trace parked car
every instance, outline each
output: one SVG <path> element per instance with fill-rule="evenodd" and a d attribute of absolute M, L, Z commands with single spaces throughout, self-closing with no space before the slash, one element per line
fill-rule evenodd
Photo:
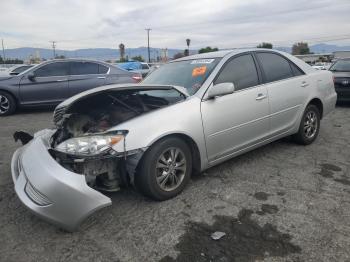
<path fill-rule="evenodd" d="M 38 65 L 15 76 L 0 77 L 0 116 L 10 115 L 15 112 L 17 107 L 45 105 L 56 105 L 69 97 L 86 90 L 96 87 L 104 85 L 120 83 L 135 83 L 141 81 L 143 77 L 138 73 L 125 71 L 106 63 L 95 61 L 76 59 L 64 59 L 60 60 L 51 60 Z"/>
<path fill-rule="evenodd" d="M 131 62 L 118 63 L 117 66 L 128 71 L 140 73 L 144 79 L 150 71 L 150 66 L 148 63 L 135 61 L 129 61 Z"/>
<path fill-rule="evenodd" d="M 331 64 L 323 62 L 319 62 L 314 64 L 311 66 L 315 69 L 320 70 L 328 70 L 330 65 Z"/>
<path fill-rule="evenodd" d="M 122 186 L 134 185 L 145 195 L 156 200 L 164 200 L 174 197 L 183 190 L 193 172 L 200 172 L 231 158 L 291 134 L 296 142 L 307 145 L 315 141 L 318 135 L 322 118 L 335 108 L 336 96 L 331 73 L 327 71 L 316 71 L 300 60 L 283 52 L 262 49 L 222 51 L 185 57 L 166 64 L 150 74 L 140 85 L 113 85 L 96 88 L 71 97 L 56 107 L 54 114 L 55 128 L 39 131 L 30 142 L 15 152 L 12 159 L 12 175 L 17 195 L 26 206 L 40 216 L 68 230 L 73 230 L 90 214 L 111 204 L 111 199 L 101 192 L 117 191 Z"/>
<path fill-rule="evenodd" d="M 26 65 L 19 65 L 12 68 L 10 68 L 9 73 L 9 75 L 17 75 L 21 73 L 34 66 L 35 65 L 28 65 L 24 64 Z"/>
<path fill-rule="evenodd" d="M 342 59 L 338 60 L 331 66 L 329 70 L 333 73 L 334 78 L 335 90 L 337 92 L 338 96 L 338 101 L 342 102 L 342 101 L 346 102 L 350 101 L 350 58 L 346 59 Z"/>

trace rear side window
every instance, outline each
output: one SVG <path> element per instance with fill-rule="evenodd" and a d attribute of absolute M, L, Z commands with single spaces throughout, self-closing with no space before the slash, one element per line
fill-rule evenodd
<path fill-rule="evenodd" d="M 302 70 L 300 69 L 295 65 L 292 63 L 290 63 L 291 68 L 294 76 L 297 76 L 304 75 L 304 72 L 300 71 Z"/>
<path fill-rule="evenodd" d="M 99 64 L 91 62 L 71 62 L 70 67 L 70 74 L 73 75 L 83 75 L 94 74 L 98 74 L 99 72 Z"/>
<path fill-rule="evenodd" d="M 35 70 L 35 75 L 38 77 L 42 77 L 59 76 L 63 76 L 68 75 L 69 67 L 67 62 L 55 62 L 43 66 Z"/>
<path fill-rule="evenodd" d="M 98 73 L 101 74 L 106 74 L 108 72 L 109 68 L 106 66 L 99 64 Z"/>
<path fill-rule="evenodd" d="M 291 67 L 289 61 L 279 55 L 271 53 L 258 53 L 256 54 L 259 60 L 263 70 L 266 78 L 266 82 L 271 82 L 293 77 L 293 75 Z"/>
<path fill-rule="evenodd" d="M 227 82 L 232 82 L 235 86 L 235 90 L 240 90 L 254 86 L 258 85 L 259 83 L 258 75 L 254 61 L 251 55 L 247 54 L 234 58 L 226 64 L 224 66 L 223 70 L 219 74 L 215 81 L 215 85 L 216 84 Z"/>

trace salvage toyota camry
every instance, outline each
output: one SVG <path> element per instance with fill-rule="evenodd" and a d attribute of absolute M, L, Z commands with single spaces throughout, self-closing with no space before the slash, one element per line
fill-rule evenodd
<path fill-rule="evenodd" d="M 336 99 L 331 72 L 315 70 L 300 60 L 288 54 L 272 50 L 256 49 L 246 50 L 222 51 L 185 57 L 166 64 L 150 74 L 140 85 L 110 85 L 89 90 L 68 99 L 56 107 L 54 114 L 54 128 L 37 132 L 29 142 L 15 152 L 12 161 L 12 172 L 16 193 L 25 206 L 41 217 L 69 230 L 75 230 L 82 221 L 95 211 L 111 204 L 111 199 L 103 193 L 117 191 L 120 187 L 135 186 L 143 194 L 156 200 L 164 200 L 174 197 L 182 191 L 194 172 L 199 172 L 233 157 L 280 138 L 291 135 L 298 143 L 306 145 L 311 143 L 317 138 L 320 128 L 320 120 L 334 108 Z"/>

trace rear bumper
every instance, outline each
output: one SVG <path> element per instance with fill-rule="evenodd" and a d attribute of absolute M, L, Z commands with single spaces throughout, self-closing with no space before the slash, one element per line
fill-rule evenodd
<path fill-rule="evenodd" d="M 111 200 L 107 197 L 99 192 L 89 187 L 86 183 L 84 175 L 74 173 L 64 168 L 55 161 L 48 152 L 48 139 L 53 132 L 48 130 L 41 132 L 29 143 L 16 151 L 12 157 L 11 168 L 12 176 L 15 187 L 15 191 L 22 203 L 34 213 L 42 218 L 63 228 L 69 231 L 73 231 L 77 229 L 83 220 L 96 211 L 106 206 L 111 205 Z"/>
<path fill-rule="evenodd" d="M 338 101 L 350 101 L 350 87 L 336 87 L 335 90 L 338 96 Z"/>

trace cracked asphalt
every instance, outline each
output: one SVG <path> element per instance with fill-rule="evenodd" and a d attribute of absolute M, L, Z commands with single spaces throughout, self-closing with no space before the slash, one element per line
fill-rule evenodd
<path fill-rule="evenodd" d="M 193 178 L 182 194 L 175 198 L 164 202 L 154 202 L 131 190 L 124 190 L 110 195 L 114 204 L 102 210 L 91 217 L 83 224 L 78 232 L 68 233 L 41 220 L 27 210 L 15 195 L 10 172 L 10 160 L 13 153 L 18 146 L 12 139 L 13 131 L 24 130 L 32 132 L 51 126 L 52 111 L 46 110 L 26 110 L 12 116 L 0 118 L 0 261 L 161 261 L 341 261 L 350 261 L 350 105 L 339 106 L 330 114 L 322 120 L 320 134 L 314 144 L 305 147 L 294 144 L 288 139 L 284 139 L 250 152 L 212 168 Z M 217 230 L 227 234 L 220 239 L 215 241 L 209 236 Z"/>

